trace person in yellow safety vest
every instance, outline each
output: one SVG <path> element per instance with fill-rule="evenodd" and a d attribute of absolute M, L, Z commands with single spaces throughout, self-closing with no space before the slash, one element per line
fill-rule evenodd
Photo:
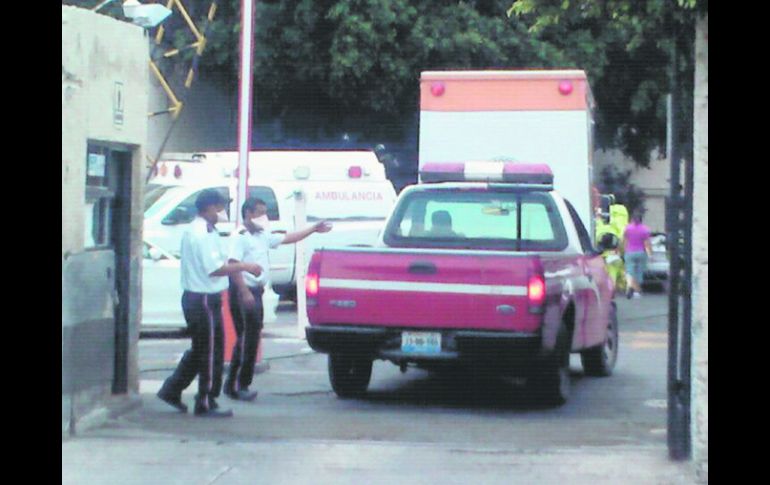
<path fill-rule="evenodd" d="M 618 246 L 616 249 L 607 249 L 602 254 L 607 264 L 607 269 L 608 273 L 615 283 L 615 288 L 622 292 L 626 289 L 625 266 L 623 260 L 620 255 L 620 250 L 623 246 L 622 241 L 625 228 L 628 223 L 628 212 L 626 207 L 620 204 L 614 204 L 609 207 L 609 222 L 605 222 L 601 215 L 597 216 L 596 223 L 596 241 L 600 241 L 605 234 L 612 234 L 617 238 Z"/>

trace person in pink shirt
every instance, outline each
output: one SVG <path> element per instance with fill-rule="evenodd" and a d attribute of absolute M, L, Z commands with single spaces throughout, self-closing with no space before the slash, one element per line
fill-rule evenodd
<path fill-rule="evenodd" d="M 623 247 L 626 270 L 627 283 L 627 298 L 641 298 L 641 287 L 648 258 L 651 254 L 650 231 L 649 227 L 642 223 L 642 211 L 636 210 L 633 215 L 630 222 L 626 227 L 624 233 L 624 242 Z"/>

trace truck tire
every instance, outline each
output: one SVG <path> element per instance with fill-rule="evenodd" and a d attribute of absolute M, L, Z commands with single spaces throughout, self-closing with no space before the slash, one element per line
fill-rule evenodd
<path fill-rule="evenodd" d="M 363 357 L 353 356 L 346 354 L 330 354 L 328 360 L 328 366 L 329 376 L 332 388 L 337 395 L 342 398 L 356 397 L 362 395 L 366 390 L 370 381 L 372 369 L 373 360 Z"/>
<path fill-rule="evenodd" d="M 610 310 L 609 321 L 607 333 L 607 337 L 603 345 L 586 350 L 581 353 L 581 361 L 585 374 L 591 376 L 605 377 L 611 375 L 617 360 L 618 352 L 619 337 L 616 305 L 613 301 Z"/>
<path fill-rule="evenodd" d="M 566 325 L 562 324 L 558 334 L 554 354 L 542 362 L 530 379 L 532 392 L 542 402 L 549 405 L 562 405 L 569 399 L 571 385 L 569 368 L 570 358 L 571 335 Z"/>

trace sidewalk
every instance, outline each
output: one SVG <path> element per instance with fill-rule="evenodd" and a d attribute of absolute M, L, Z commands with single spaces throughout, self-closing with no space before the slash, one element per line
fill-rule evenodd
<path fill-rule="evenodd" d="M 152 389 L 142 389 L 145 405 L 141 411 L 150 414 L 165 413 L 162 418 L 174 423 L 164 431 L 157 426 L 157 416 L 141 419 L 113 419 L 103 426 L 62 441 L 62 484 L 235 484 L 392 484 L 557 484 L 561 485 L 638 484 L 671 485 L 702 483 L 696 480 L 691 462 L 671 462 L 665 445 L 621 444 L 617 445 L 568 448 L 523 448 L 499 444 L 474 446 L 464 441 L 434 443 L 357 439 L 313 439 L 308 432 L 305 438 L 281 437 L 269 430 L 300 411 L 271 406 L 269 392 L 259 406 L 236 405 L 238 422 L 195 421 L 187 416 L 174 415 L 154 399 Z M 308 375 L 312 385 L 297 380 L 307 371 L 323 372 L 308 365 L 290 371 L 284 367 L 303 360 L 290 358 L 308 352 L 307 343 L 299 338 L 294 306 L 283 304 L 275 321 L 266 323 L 263 332 L 265 347 L 263 356 L 265 365 L 275 364 L 273 371 L 260 378 L 265 389 L 270 389 L 270 378 L 284 383 L 278 393 L 273 385 L 273 396 L 293 395 L 300 401 L 311 395 L 328 392 L 325 376 Z M 621 313 L 649 318 L 667 313 L 659 298 L 618 302 Z M 636 320 L 627 324 L 631 331 L 647 328 L 646 320 Z M 177 426 L 186 426 L 189 432 L 176 434 Z M 329 435 L 316 431 L 316 437 Z M 342 408 L 355 413 L 354 407 Z"/>
<path fill-rule="evenodd" d="M 219 483 L 236 485 L 260 483 L 281 484 L 430 484 L 499 484 L 640 484 L 673 485 L 698 483 L 689 462 L 680 463 L 668 461 L 664 447 L 625 447 L 546 450 L 525 450 L 494 448 L 469 448 L 453 445 L 359 441 L 354 442 L 309 440 L 286 441 L 260 440 L 246 442 L 187 439 L 135 429 L 103 429 L 62 443 L 62 484 L 182 484 L 186 485 Z"/>

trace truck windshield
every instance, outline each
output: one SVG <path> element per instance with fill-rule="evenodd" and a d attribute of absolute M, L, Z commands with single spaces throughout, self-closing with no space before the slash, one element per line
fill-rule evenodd
<path fill-rule="evenodd" d="M 546 192 L 514 192 L 428 190 L 412 193 L 401 200 L 386 230 L 384 239 L 387 245 L 399 247 L 424 247 L 515 250 L 520 251 L 560 251 L 567 247 L 567 238 L 563 223 L 552 197 Z"/>

